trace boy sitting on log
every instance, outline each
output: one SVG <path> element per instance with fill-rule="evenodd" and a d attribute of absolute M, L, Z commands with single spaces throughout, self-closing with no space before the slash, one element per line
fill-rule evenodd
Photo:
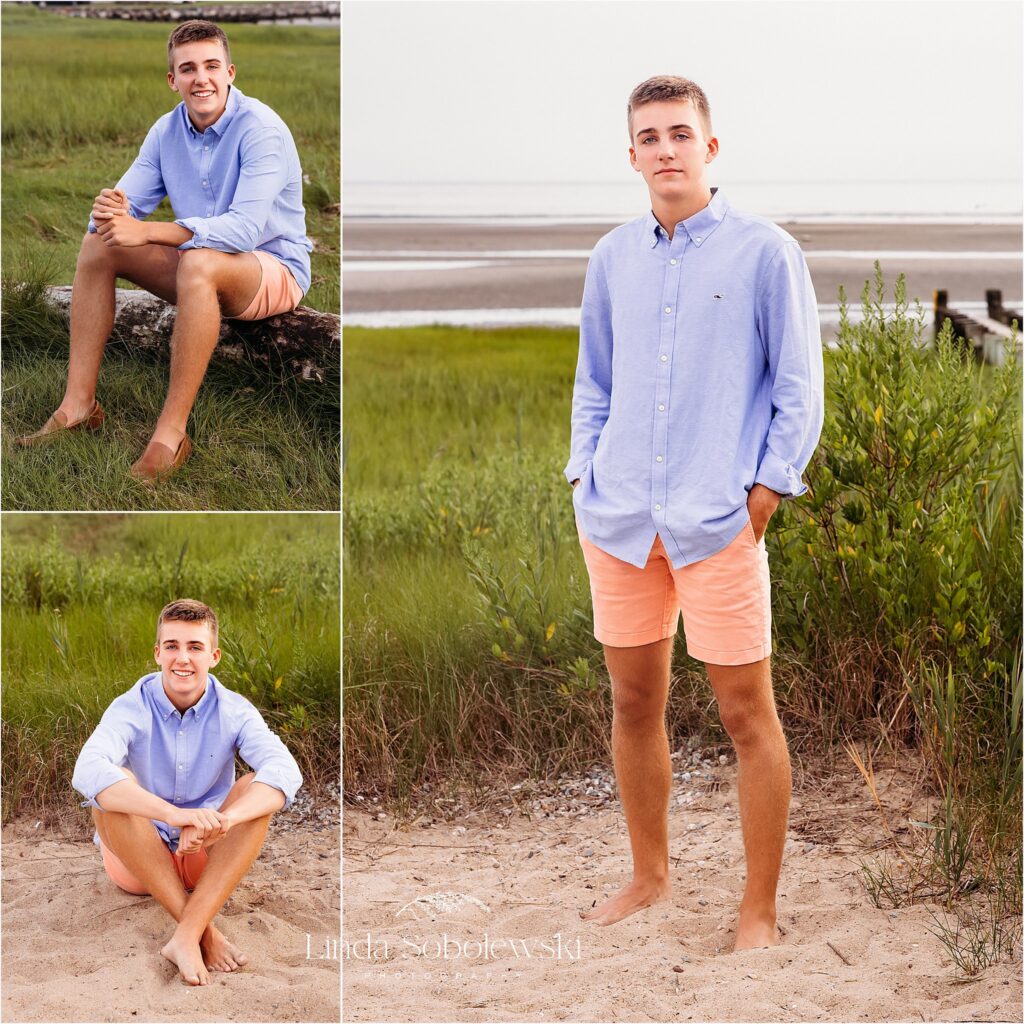
<path fill-rule="evenodd" d="M 244 95 L 233 83 L 235 75 L 226 34 L 214 23 L 192 20 L 178 26 L 168 38 L 168 84 L 183 100 L 150 128 L 138 156 L 114 188 L 100 190 L 78 258 L 72 293 L 68 383 L 59 407 L 38 431 L 18 438 L 20 445 L 33 445 L 74 429 L 98 429 L 106 416 L 95 396 L 102 354 L 114 324 L 116 278 L 126 279 L 179 307 L 171 345 L 170 381 L 166 400 L 148 445 L 129 473 L 147 484 L 168 476 L 183 464 L 192 450 L 186 424 L 218 337 L 222 317 L 254 321 L 294 309 L 310 286 L 310 242 L 305 233 L 301 166 L 291 134 L 283 120 L 265 104 Z M 177 219 L 171 224 L 145 220 L 166 195 Z"/>

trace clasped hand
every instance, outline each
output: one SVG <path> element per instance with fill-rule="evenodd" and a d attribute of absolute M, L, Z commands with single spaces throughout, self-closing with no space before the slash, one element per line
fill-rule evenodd
<path fill-rule="evenodd" d="M 183 809 L 174 824 L 181 826 L 177 851 L 178 856 L 190 853 L 194 853 L 203 848 L 208 847 L 223 838 L 230 829 L 232 822 L 228 815 L 221 812 L 203 808 Z"/>
<path fill-rule="evenodd" d="M 130 207 L 125 193 L 118 189 L 103 189 L 95 199 L 92 209 L 92 218 L 101 237 L 106 245 L 136 246 L 146 244 L 148 240 L 145 224 L 130 215 Z"/>

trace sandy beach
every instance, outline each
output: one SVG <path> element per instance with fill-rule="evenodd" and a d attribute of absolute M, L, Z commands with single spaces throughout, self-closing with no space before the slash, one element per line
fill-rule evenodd
<path fill-rule="evenodd" d="M 167 913 L 150 897 L 131 896 L 118 888 L 104 874 L 99 854 L 89 838 L 69 838 L 24 819 L 3 829 L 3 929 L 2 1020 L 7 1021 L 339 1021 L 339 963 L 336 944 L 340 928 L 337 827 L 274 825 L 257 862 L 216 919 L 224 932 L 250 956 L 250 963 L 239 973 L 211 973 L 209 986 L 191 987 L 181 982 L 174 967 L 158 954 L 173 929 Z"/>
<path fill-rule="evenodd" d="M 992 966 L 967 983 L 958 983 L 947 952 L 930 930 L 934 905 L 881 910 L 873 905 L 860 879 L 859 859 L 872 859 L 889 842 L 864 783 L 849 763 L 797 775 L 779 901 L 783 943 L 772 949 L 732 953 L 734 914 L 742 888 L 743 856 L 737 811 L 734 761 L 715 759 L 676 773 L 670 820 L 671 899 L 605 929 L 580 921 L 579 913 L 625 882 L 628 863 L 627 835 L 617 805 L 592 794 L 607 784 L 562 786 L 560 794 L 540 793 L 526 783 L 486 810 L 396 823 L 389 814 L 345 808 L 345 912 L 342 950 L 344 1019 L 355 1021 L 1012 1021 L 1022 1019 L 1020 963 Z M 928 817 L 929 805 L 909 771 L 875 768 L 887 820 L 898 836 L 906 834 L 908 817 Z"/>
<path fill-rule="evenodd" d="M 344 312 L 349 323 L 361 313 L 402 310 L 433 310 L 578 308 L 588 253 L 598 239 L 611 228 L 611 224 L 535 224 L 349 219 L 344 222 Z M 807 257 L 819 304 L 835 304 L 840 283 L 846 286 L 848 297 L 857 302 L 865 279 L 873 276 L 873 259 L 880 258 L 891 290 L 898 272 L 906 273 L 908 294 L 930 309 L 934 289 L 945 288 L 953 302 L 984 303 L 986 288 L 1000 288 L 1007 303 L 1021 298 L 1021 228 L 1015 225 L 898 223 L 828 223 L 780 222 L 801 244 Z M 436 261 L 429 269 L 415 269 L 422 260 Z M 501 259 L 501 251 L 530 254 Z"/>

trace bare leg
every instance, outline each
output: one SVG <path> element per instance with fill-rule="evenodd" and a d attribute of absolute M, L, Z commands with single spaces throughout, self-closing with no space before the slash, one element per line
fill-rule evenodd
<path fill-rule="evenodd" d="M 619 648 L 605 646 L 605 655 L 613 686 L 614 712 L 612 736 L 616 778 L 628 828 L 633 860 L 633 881 L 612 898 L 583 916 L 602 925 L 611 924 L 666 897 L 671 890 L 668 875 L 668 807 L 671 784 L 671 764 L 664 718 L 669 685 L 672 637 L 643 647 Z"/>
<path fill-rule="evenodd" d="M 262 269 L 258 259 L 251 253 L 229 254 L 208 249 L 185 250 L 181 257 L 176 280 L 178 310 L 171 342 L 170 384 L 165 402 L 151 439 L 175 451 L 185 434 L 187 422 L 219 336 L 222 311 L 227 315 L 240 314 L 253 299 L 261 283 Z"/>
<path fill-rule="evenodd" d="M 196 954 L 203 936 L 216 914 L 254 862 L 264 842 L 269 824 L 270 814 L 260 818 L 234 825 L 224 838 L 208 848 L 208 862 L 183 912 L 173 935 L 161 951 L 164 956 L 180 965 L 183 959 L 187 962 Z M 217 968 L 231 970 L 231 966 Z"/>
<path fill-rule="evenodd" d="M 178 255 L 173 248 L 151 244 L 137 247 L 106 246 L 99 233 L 88 233 L 83 239 L 78 258 L 72 293 L 69 367 L 66 390 L 58 411 L 64 413 L 68 423 L 78 422 L 92 410 L 95 401 L 97 381 L 103 352 L 114 323 L 116 278 L 123 277 L 174 303 Z"/>
<path fill-rule="evenodd" d="M 747 868 L 746 886 L 740 907 L 735 950 L 777 945 L 780 940 L 776 926 L 776 897 L 785 841 L 791 790 L 791 769 L 786 741 L 778 717 L 771 685 L 770 658 L 755 663 L 737 666 L 706 666 L 720 709 L 723 725 L 733 741 L 738 760 L 739 805 Z"/>
<path fill-rule="evenodd" d="M 93 808 L 93 817 L 102 841 L 146 887 L 176 922 L 180 922 L 191 899 L 166 854 L 164 843 L 148 819 L 133 815 L 102 811 Z M 208 984 L 205 966 L 218 971 L 232 971 L 248 962 L 248 957 L 230 942 L 212 922 L 212 913 L 197 943 L 181 948 L 175 947 L 170 956 L 166 945 L 161 952 L 179 967 L 183 980 L 191 984 Z M 249 773 L 236 781 L 220 809 L 224 810 L 238 799 L 252 782 L 254 775 Z M 235 832 L 233 828 L 224 839 L 210 848 L 208 864 L 200 879 L 200 885 L 214 867 L 213 852 Z M 237 885 L 237 879 L 222 899 L 219 908 Z"/>

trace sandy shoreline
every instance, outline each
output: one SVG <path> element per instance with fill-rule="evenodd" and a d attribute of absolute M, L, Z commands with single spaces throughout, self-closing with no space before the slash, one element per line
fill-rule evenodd
<path fill-rule="evenodd" d="M 366 265 L 376 259 L 393 260 L 392 252 L 412 253 L 401 259 L 428 258 L 437 253 L 493 253 L 497 251 L 588 250 L 612 225 L 582 224 L 543 226 L 415 222 L 386 224 L 352 218 L 344 222 L 344 312 L 349 315 L 376 311 L 550 308 L 579 307 L 586 258 L 535 258 L 504 261 L 488 257 L 486 266 L 423 270 L 351 270 L 353 264 Z M 804 247 L 819 303 L 836 303 L 840 283 L 855 301 L 866 278 L 873 276 L 872 262 L 876 254 L 907 252 L 964 253 L 993 253 L 993 258 L 908 258 L 880 256 L 891 289 L 898 272 L 906 272 L 908 293 L 929 307 L 934 289 L 945 288 L 953 301 L 983 302 L 986 288 L 1000 288 L 1006 301 L 1020 299 L 1022 260 L 999 257 L 998 253 L 1021 253 L 1020 226 L 973 224 L 782 224 Z M 855 258 L 814 257 L 814 251 L 865 253 Z"/>
<path fill-rule="evenodd" d="M 453 823 L 423 817 L 402 826 L 359 810 L 345 809 L 343 980 L 346 1021 L 775 1021 L 1020 1020 L 1022 1007 L 1019 963 L 992 966 L 968 984 L 957 984 L 946 950 L 931 932 L 928 908 L 877 909 L 860 882 L 858 859 L 885 837 L 862 781 L 850 770 L 840 769 L 823 785 L 796 788 L 779 900 L 783 944 L 773 949 L 731 954 L 735 908 L 742 888 L 743 857 L 736 805 L 734 763 L 714 767 L 712 780 L 695 792 L 676 782 L 670 828 L 673 892 L 669 900 L 607 929 L 581 922 L 578 912 L 625 881 L 629 848 L 620 812 L 608 809 L 560 811 L 520 795 L 508 809 L 463 814 Z M 908 774 L 883 771 L 880 790 L 891 823 L 929 812 Z"/>
<path fill-rule="evenodd" d="M 99 854 L 89 838 L 71 840 L 22 820 L 3 828 L 3 986 L 3 1021 L 339 1021 L 339 967 L 336 946 L 325 949 L 325 940 L 336 941 L 341 927 L 337 828 L 274 827 L 256 863 L 217 918 L 222 930 L 251 957 L 243 972 L 211 975 L 211 985 L 197 988 L 184 985 L 158 951 L 171 932 L 171 920 L 152 898 L 131 896 L 114 886 L 103 872 Z"/>

